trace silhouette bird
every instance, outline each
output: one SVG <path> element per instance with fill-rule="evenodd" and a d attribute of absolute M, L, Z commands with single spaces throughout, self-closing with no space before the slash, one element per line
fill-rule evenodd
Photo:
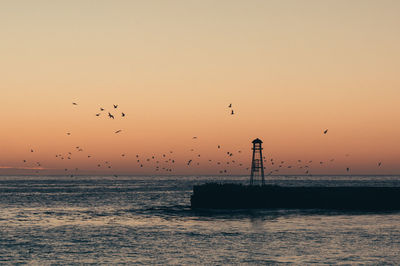
<path fill-rule="evenodd" d="M 232 108 L 232 103 L 230 103 L 228 107 L 228 108 Z"/>
<path fill-rule="evenodd" d="M 113 106 L 114 108 L 115 109 L 119 106 L 114 104 Z"/>
<path fill-rule="evenodd" d="M 96 116 L 100 116 L 100 113 L 97 113 Z"/>
<path fill-rule="evenodd" d="M 195 136 L 191 139 L 197 139 L 197 137 Z"/>
<path fill-rule="evenodd" d="M 349 172 L 350 168 L 348 167 L 347 166 L 346 171 Z"/>
<path fill-rule="evenodd" d="M 77 103 L 75 102 L 71 103 L 74 105 L 77 105 Z"/>
<path fill-rule="evenodd" d="M 24 164 L 26 161 L 27 160 L 23 160 Z"/>
<path fill-rule="evenodd" d="M 125 118 L 126 114 L 122 112 L 121 114 L 123 118 L 124 116 Z"/>
<path fill-rule="evenodd" d="M 72 134 L 68 132 L 66 133 L 68 136 Z"/>
<path fill-rule="evenodd" d="M 104 108 L 100 107 L 100 111 L 104 111 Z"/>
<path fill-rule="evenodd" d="M 109 118 L 115 119 L 114 118 L 114 116 L 110 113 L 108 111 L 108 114 Z"/>
<path fill-rule="evenodd" d="M 32 148 L 31 150 L 32 154 L 34 152 Z"/>
<path fill-rule="evenodd" d="M 220 149 L 220 145 L 219 144 L 217 148 Z"/>
<path fill-rule="evenodd" d="M 234 115 L 234 110 L 231 110 L 231 115 Z"/>
<path fill-rule="evenodd" d="M 121 132 L 123 130 L 118 130 L 114 132 L 116 133 L 116 134 Z"/>
<path fill-rule="evenodd" d="M 327 128 L 326 130 L 322 133 L 327 134 L 328 130 Z"/>
<path fill-rule="evenodd" d="M 382 163 L 380 161 L 378 164 L 378 167 L 380 167 Z"/>

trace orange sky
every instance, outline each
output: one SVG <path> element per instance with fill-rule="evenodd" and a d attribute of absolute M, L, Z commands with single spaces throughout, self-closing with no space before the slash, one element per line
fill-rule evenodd
<path fill-rule="evenodd" d="M 230 174 L 248 174 L 251 140 L 258 137 L 264 140 L 264 155 L 296 165 L 297 160 L 335 161 L 325 166 L 313 165 L 314 174 L 346 174 L 345 167 L 351 167 L 351 174 L 399 174 L 400 167 L 400 1 L 353 1 L 3 1 L 0 11 L 0 55 L 1 91 L 0 174 L 58 174 L 67 173 L 90 174 L 155 174 L 155 162 L 139 167 L 135 154 L 145 157 L 158 156 L 173 151 L 169 158 L 176 160 L 171 174 L 217 174 L 226 168 Z M 114 112 L 116 120 L 95 116 L 101 106 Z M 235 162 L 223 167 L 214 162 L 227 162 L 226 151 L 234 152 Z M 304 170 L 297 168 L 285 170 L 281 173 L 300 174 Z M 54 155 L 72 153 L 71 160 L 61 160 Z M 233 104 L 235 115 L 230 115 L 229 103 Z M 199 158 L 188 168 L 187 160 Z M 75 152 L 75 146 L 83 147 L 84 152 Z M 109 161 L 113 168 L 107 168 L 104 161 Z M 128 115 L 124 118 L 118 117 L 122 111 Z M 113 110 L 112 104 L 119 104 L 117 111 Z M 323 136 L 326 127 L 330 132 Z M 122 128 L 121 134 L 113 133 Z M 376 167 L 379 160 L 383 167 Z M 275 169 L 268 163 L 267 169 Z M 38 170 L 38 161 L 43 169 Z"/>

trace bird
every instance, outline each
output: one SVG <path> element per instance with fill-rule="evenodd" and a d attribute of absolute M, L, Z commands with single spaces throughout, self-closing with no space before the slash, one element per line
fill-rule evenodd
<path fill-rule="evenodd" d="M 98 113 L 94 115 L 99 116 L 100 116 L 100 113 Z"/>
<path fill-rule="evenodd" d="M 104 108 L 100 107 L 100 111 L 104 111 Z"/>
<path fill-rule="evenodd" d="M 234 115 L 234 110 L 231 110 L 231 115 Z"/>
<path fill-rule="evenodd" d="M 348 167 L 347 166 L 346 171 L 349 172 L 350 168 Z"/>
<path fill-rule="evenodd" d="M 121 113 L 122 117 L 125 117 L 127 115 L 123 112 Z"/>
<path fill-rule="evenodd" d="M 109 118 L 115 119 L 114 118 L 114 116 L 110 113 L 108 111 L 108 114 Z"/>
<path fill-rule="evenodd" d="M 197 139 L 197 136 L 195 136 L 191 139 Z"/>
<path fill-rule="evenodd" d="M 378 167 L 380 167 L 382 163 L 380 161 L 378 164 Z"/>
<path fill-rule="evenodd" d="M 220 145 L 219 144 L 217 148 L 220 149 Z"/>
<path fill-rule="evenodd" d="M 116 134 L 121 132 L 123 130 L 118 130 L 114 132 L 116 133 Z"/>
<path fill-rule="evenodd" d="M 72 134 L 69 132 L 66 133 L 68 136 Z"/>
<path fill-rule="evenodd" d="M 230 103 L 228 107 L 228 108 L 232 108 L 232 103 Z"/>
<path fill-rule="evenodd" d="M 113 104 L 114 109 L 115 109 L 119 106 L 118 105 Z"/>
<path fill-rule="evenodd" d="M 71 103 L 74 105 L 77 105 L 77 103 L 75 102 Z"/>
<path fill-rule="evenodd" d="M 32 154 L 34 151 L 32 148 L 31 150 Z"/>
<path fill-rule="evenodd" d="M 27 160 L 23 160 L 24 164 L 26 161 Z"/>
<path fill-rule="evenodd" d="M 328 130 L 327 128 L 326 130 L 322 133 L 327 134 Z"/>

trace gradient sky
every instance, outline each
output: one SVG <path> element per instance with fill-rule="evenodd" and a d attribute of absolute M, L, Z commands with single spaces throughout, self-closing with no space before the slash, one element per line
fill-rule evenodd
<path fill-rule="evenodd" d="M 351 174 L 400 174 L 400 1 L 277 1 L 50 1 L 2 1 L 0 11 L 0 107 L 1 115 L 0 148 L 0 174 L 28 174 L 36 172 L 40 161 L 40 174 L 72 172 L 77 166 L 79 174 L 154 174 L 154 166 L 149 164 L 141 169 L 136 162 L 136 153 L 144 159 L 174 151 L 168 156 L 176 160 L 172 174 L 215 174 L 224 169 L 230 174 L 247 174 L 250 158 L 251 140 L 259 136 L 264 142 L 264 152 L 268 159 L 283 160 L 295 165 L 297 160 L 327 161 L 335 157 L 334 162 L 324 166 L 317 164 L 311 167 L 314 174 L 346 174 L 346 167 L 351 167 Z M 114 120 L 95 116 L 101 106 L 111 111 L 113 103 L 128 116 Z M 226 162 L 226 151 L 234 152 L 234 158 L 245 166 L 218 166 L 208 160 Z M 72 159 L 61 161 L 54 154 L 73 153 Z M 302 169 L 294 168 L 281 173 L 302 174 Z M 196 158 L 197 154 L 201 155 L 191 167 L 186 166 L 187 160 Z M 232 117 L 227 107 L 231 102 L 236 113 Z M 113 169 L 103 168 L 104 161 L 110 161 Z M 83 147 L 84 152 L 75 152 L 75 146 Z M 118 128 L 124 130 L 119 134 L 113 134 Z M 322 133 L 326 128 L 330 129 L 326 136 Z M 376 167 L 380 160 L 383 167 Z"/>

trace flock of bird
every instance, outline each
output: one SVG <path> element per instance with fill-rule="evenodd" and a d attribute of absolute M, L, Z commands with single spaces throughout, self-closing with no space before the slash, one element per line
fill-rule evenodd
<path fill-rule="evenodd" d="M 178 162 L 174 155 L 174 151 L 170 151 L 160 154 L 147 155 L 135 154 L 134 161 L 139 168 L 153 169 L 154 172 L 172 172 L 177 164 L 183 163 L 188 167 L 204 166 L 204 164 L 217 170 L 219 174 L 225 174 L 230 173 L 232 169 L 250 170 L 248 159 L 243 157 L 241 149 L 234 152 L 223 149 L 221 145 L 216 145 L 216 153 L 219 159 L 204 158 L 201 154 L 196 152 L 194 148 L 190 149 L 190 157 L 184 162 Z M 289 163 L 284 160 L 280 160 L 263 156 L 262 160 L 264 164 L 264 169 L 268 170 L 266 175 L 276 174 L 280 172 L 284 172 L 283 169 L 298 169 L 306 175 L 312 175 L 312 171 L 315 166 L 323 167 L 334 162 L 335 158 L 325 161 L 321 161 L 305 160 L 299 159 L 293 163 Z M 93 155 L 89 153 L 85 154 L 85 150 L 80 146 L 75 146 L 69 151 L 55 154 L 55 158 L 59 160 L 73 160 L 76 154 L 81 154 L 89 160 L 93 160 L 93 164 L 96 168 L 105 169 L 113 169 L 111 161 L 97 161 Z M 79 172 L 80 168 L 75 167 L 71 168 L 65 168 L 64 172 L 72 177 Z M 115 115 L 101 107 L 100 112 L 95 114 L 98 117 L 108 112 L 108 118 L 115 119 Z M 232 108 L 232 104 L 227 105 L 231 110 L 231 115 L 235 114 Z M 36 167 L 42 167 L 41 162 L 34 162 Z M 116 111 L 119 105 L 113 104 L 113 111 Z M 120 158 L 128 158 L 126 153 L 122 153 Z M 383 162 L 378 162 L 376 167 L 381 167 Z M 328 128 L 323 131 L 324 136 L 328 133 Z M 121 111 L 121 117 L 123 118 L 127 115 Z M 113 133 L 119 134 L 123 130 L 118 130 Z M 346 172 L 350 172 L 350 167 L 346 167 Z M 22 163 L 27 164 L 28 160 L 24 159 Z M 193 136 L 192 139 L 197 140 L 198 136 Z M 34 149 L 30 149 L 30 153 L 35 153 Z M 67 132 L 67 136 L 71 136 L 71 132 Z M 78 105 L 76 102 L 73 102 L 74 107 Z M 39 173 L 38 168 L 35 173 Z M 348 157 L 347 153 L 345 156 Z"/>

